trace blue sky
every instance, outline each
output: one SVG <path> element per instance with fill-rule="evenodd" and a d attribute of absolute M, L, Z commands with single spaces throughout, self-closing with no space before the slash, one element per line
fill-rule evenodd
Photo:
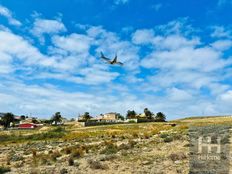
<path fill-rule="evenodd" d="M 16 114 L 30 114 L 42 117 L 50 117 L 54 112 L 59 111 L 64 115 L 70 118 L 87 111 L 94 115 L 112 111 L 119 112 L 124 115 L 128 109 L 133 110 L 140 113 L 146 106 L 154 112 L 163 111 L 169 119 L 181 118 L 186 116 L 199 115 L 227 115 L 232 113 L 231 67 L 232 63 L 232 0 L 204 0 L 200 1 L 168 0 L 98 0 L 72 0 L 68 1 L 62 0 L 57 1 L 53 0 L 48 1 L 28 0 L 15 1 L 11 0 L 0 0 L 0 99 L 0 112 L 12 112 Z M 117 53 L 120 61 L 124 63 L 124 67 L 106 65 L 99 57 L 100 51 L 104 52 L 106 56 L 112 57 Z"/>

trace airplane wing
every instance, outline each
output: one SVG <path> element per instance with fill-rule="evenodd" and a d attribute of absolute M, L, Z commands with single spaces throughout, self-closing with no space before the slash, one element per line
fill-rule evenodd
<path fill-rule="evenodd" d="M 122 66 L 123 66 L 123 63 L 119 62 L 116 62 L 116 64 L 118 64 Z"/>
<path fill-rule="evenodd" d="M 99 57 L 107 61 L 110 61 L 110 59 L 105 57 L 103 53 L 101 51 L 101 57 Z"/>

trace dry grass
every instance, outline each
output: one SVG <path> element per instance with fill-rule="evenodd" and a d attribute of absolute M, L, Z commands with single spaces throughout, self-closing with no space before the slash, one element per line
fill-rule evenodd
<path fill-rule="evenodd" d="M 113 168 L 119 172 L 129 170 L 132 174 L 135 167 L 146 169 L 144 166 L 164 166 L 156 169 L 161 171 L 176 170 L 180 170 L 187 171 L 188 167 L 188 143 L 188 137 L 187 135 L 189 126 L 199 126 L 213 124 L 221 124 L 232 125 L 232 118 L 222 117 L 219 118 L 191 118 L 174 121 L 167 123 L 147 123 L 114 125 L 87 127 L 78 127 L 73 124 L 59 128 L 53 127 L 46 127 L 46 129 L 29 131 L 22 130 L 16 131 L 4 131 L 0 132 L 0 140 L 3 140 L 0 145 L 4 158 L 0 156 L 0 164 L 6 165 L 14 170 L 18 165 L 18 170 L 23 169 L 29 166 L 31 169 L 36 168 L 49 168 L 48 166 L 64 167 L 70 170 L 72 169 L 89 172 L 94 170 L 100 173 L 112 173 Z M 21 156 L 25 163 L 19 164 L 17 158 Z M 12 155 L 8 158 L 5 154 L 17 154 L 18 157 Z M 174 164 L 177 160 L 181 164 Z M 7 151 L 6 145 L 11 149 Z M 61 172 L 60 167 L 56 172 Z M 10 157 L 14 157 L 13 161 Z M 147 170 L 148 174 L 151 171 Z M 94 160 L 87 160 L 94 158 Z"/>

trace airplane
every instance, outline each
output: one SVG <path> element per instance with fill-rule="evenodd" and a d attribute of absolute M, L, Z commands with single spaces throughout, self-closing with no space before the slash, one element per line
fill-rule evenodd
<path fill-rule="evenodd" d="M 106 62 L 112 65 L 117 64 L 118 64 L 122 66 L 124 64 L 122 63 L 117 61 L 117 55 L 114 56 L 116 57 L 112 60 L 108 59 L 110 58 L 105 57 L 103 53 L 101 51 L 101 57 L 99 58 L 105 59 L 103 60 L 108 61 Z"/>

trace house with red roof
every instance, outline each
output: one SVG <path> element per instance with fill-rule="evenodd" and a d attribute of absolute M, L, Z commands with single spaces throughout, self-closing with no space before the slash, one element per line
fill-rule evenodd
<path fill-rule="evenodd" d="M 34 129 L 38 127 L 36 124 L 32 123 L 22 123 L 18 125 L 18 128 L 21 129 Z"/>

